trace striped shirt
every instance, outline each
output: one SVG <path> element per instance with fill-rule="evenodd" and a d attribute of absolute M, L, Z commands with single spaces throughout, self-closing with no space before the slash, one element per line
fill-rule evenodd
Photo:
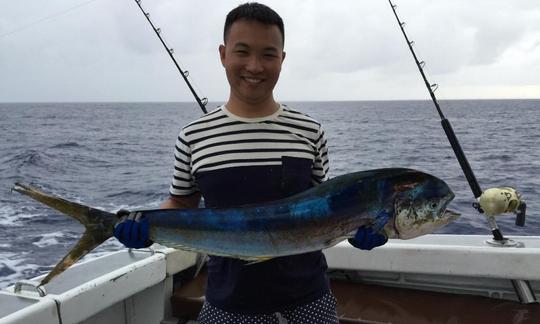
<path fill-rule="evenodd" d="M 170 194 L 180 196 L 190 195 L 199 190 L 197 183 L 197 176 L 205 172 L 240 167 L 281 165 L 283 156 L 310 160 L 312 164 L 312 170 L 311 179 L 313 184 L 318 184 L 327 179 L 328 169 L 327 145 L 324 132 L 320 123 L 307 115 L 281 104 L 279 108 L 274 114 L 261 118 L 244 118 L 234 115 L 224 106 L 219 107 L 211 112 L 184 127 L 176 140 L 175 153 L 174 178 L 170 187 Z"/>
<path fill-rule="evenodd" d="M 262 203 L 291 196 L 326 180 L 328 169 L 327 147 L 324 132 L 318 122 L 306 115 L 282 105 L 273 115 L 262 118 L 243 118 L 233 115 L 224 105 L 184 127 L 181 131 L 176 142 L 174 178 L 170 190 L 171 195 L 189 195 L 197 191 L 202 194 L 206 207 L 226 207 Z M 330 292 L 326 275 L 327 265 L 321 250 L 308 253 L 279 257 L 268 261 L 246 266 L 244 260 L 215 256 L 211 256 L 207 264 L 209 274 L 206 291 L 206 299 L 210 304 L 228 312 L 257 314 L 270 312 L 311 302 Z"/>

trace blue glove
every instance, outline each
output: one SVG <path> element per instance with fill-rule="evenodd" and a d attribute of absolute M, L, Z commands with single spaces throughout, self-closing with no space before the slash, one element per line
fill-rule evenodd
<path fill-rule="evenodd" d="M 377 233 L 375 233 L 371 227 L 360 227 L 357 231 L 354 238 L 348 240 L 350 244 L 357 248 L 364 250 L 370 250 L 374 248 L 385 244 L 388 240 L 387 236 Z"/>
<path fill-rule="evenodd" d="M 143 248 L 148 247 L 154 243 L 149 238 L 149 223 L 148 219 L 142 216 L 141 212 L 130 212 L 122 209 L 117 212 L 117 214 L 120 218 L 115 225 L 113 233 L 118 240 L 128 248 Z"/>

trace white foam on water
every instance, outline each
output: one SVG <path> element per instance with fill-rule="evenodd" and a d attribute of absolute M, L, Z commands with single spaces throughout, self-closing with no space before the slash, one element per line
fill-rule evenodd
<path fill-rule="evenodd" d="M 44 265 L 40 265 L 29 263 L 27 257 L 30 252 L 17 253 L 9 252 L 0 253 L 0 271 L 4 270 L 12 273 L 0 276 L 0 289 L 13 285 L 19 280 L 32 278 L 44 274 L 38 272 L 38 269 L 48 266 L 52 267 L 56 264 Z M 93 251 L 88 254 L 81 261 L 87 261 L 125 248 L 119 241 L 114 238 L 110 238 Z M 48 246 L 53 243 L 58 244 L 57 239 L 66 236 L 64 233 L 58 232 L 45 234 L 39 242 L 35 242 L 34 245 L 38 245 Z M 61 257 L 60 257 L 54 262 L 60 261 Z"/>
<path fill-rule="evenodd" d="M 60 232 L 52 232 L 54 233 L 49 233 L 40 235 L 40 240 L 36 242 L 31 243 L 41 248 L 53 245 L 61 244 L 60 243 L 57 239 L 62 238 L 66 236 L 64 233 Z"/>
<path fill-rule="evenodd" d="M 40 265 L 29 263 L 27 257 L 30 252 L 16 253 L 7 252 L 3 253 L 0 253 L 0 271 L 13 272 L 6 275 L 0 276 L 0 289 L 13 285 L 20 280 L 33 278 L 43 274 L 38 271 L 41 268 L 48 266 L 53 267 L 57 261 L 60 261 L 61 257 L 58 257 L 54 264 L 46 265 Z M 86 261 L 126 248 L 114 238 L 110 238 L 97 248 L 84 257 L 81 261 Z M 41 242 L 45 244 L 51 243 L 61 236 L 65 236 L 60 232 L 45 234 Z"/>
<path fill-rule="evenodd" d="M 0 225 L 3 226 L 16 226 L 16 223 L 19 217 L 13 208 L 9 206 L 5 205 L 1 206 L 0 207 Z"/>
<path fill-rule="evenodd" d="M 0 277 L 0 289 L 7 287 L 22 279 L 32 278 L 41 275 L 39 270 L 49 266 L 53 266 L 56 264 L 48 264 L 50 265 L 28 263 L 27 255 L 32 252 L 15 253 L 11 252 L 0 253 L 0 271 L 4 270 L 5 274 Z M 0 205 L 0 226 L 19 227 L 25 225 L 23 220 L 41 216 L 38 209 L 26 205 L 23 210 L 17 210 L 10 206 L 4 205 Z M 59 244 L 66 245 L 71 245 L 81 237 L 76 233 L 56 231 L 56 232 L 42 234 L 32 237 L 38 239 L 31 244 L 40 248 L 45 248 Z M 92 251 L 81 260 L 87 261 L 125 248 L 119 241 L 112 237 Z M 107 211 L 114 212 L 123 208 L 129 210 L 148 209 L 157 207 L 163 200 L 159 199 L 150 203 L 146 203 L 143 205 L 115 205 L 111 204 L 106 207 L 96 206 L 94 207 Z M 0 248 L 9 248 L 13 245 L 2 241 L 0 237 Z M 57 261 L 60 261 L 60 256 Z"/>
<path fill-rule="evenodd" d="M 12 206 L 6 205 L 0 205 L 0 226 L 6 226 L 14 227 L 23 226 L 23 220 L 34 218 L 43 215 L 34 211 L 37 209 L 33 208 L 25 207 L 24 210 L 15 210 Z"/>
<path fill-rule="evenodd" d="M 4 269 L 8 269 L 13 272 L 6 275 L 0 276 L 0 289 L 4 288 L 13 284 L 19 280 L 24 278 L 28 278 L 30 274 L 34 274 L 40 267 L 39 265 L 27 263 L 27 260 L 25 256 L 29 254 L 29 252 L 21 253 L 16 254 L 16 253 L 7 252 L 5 253 L 0 253 L 0 270 L 7 271 Z M 37 274 L 33 275 L 37 277 Z"/>

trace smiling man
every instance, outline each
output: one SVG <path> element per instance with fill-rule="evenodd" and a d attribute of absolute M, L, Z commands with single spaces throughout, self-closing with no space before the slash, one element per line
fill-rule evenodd
<path fill-rule="evenodd" d="M 255 20 L 241 19 L 233 21 L 234 15 L 225 27 L 224 36 L 224 44 L 219 47 L 221 61 L 225 69 L 230 88 L 230 96 L 226 106 L 230 112 L 242 117 L 264 117 L 272 114 L 279 109 L 279 104 L 273 99 L 273 90 L 278 80 L 285 55 L 283 50 L 284 42 L 283 24 L 266 24 Z"/>
<path fill-rule="evenodd" d="M 284 29 L 281 17 L 267 6 L 256 3 L 246 3 L 232 10 L 227 16 L 224 29 L 224 44 L 219 46 L 220 59 L 225 70 L 230 88 L 229 99 L 225 104 L 182 128 L 176 142 L 174 175 L 170 190 L 170 197 L 162 204 L 161 208 L 197 208 L 202 195 L 206 207 L 226 207 L 262 203 L 285 198 L 317 185 L 326 180 L 328 172 L 328 155 L 325 134 L 320 123 L 307 115 L 275 101 L 273 94 L 285 58 L 284 45 Z M 250 264 L 238 259 L 211 255 L 207 264 L 208 278 L 205 303 L 199 317 L 201 324 L 224 323 L 323 323 L 338 323 L 335 300 L 330 291 L 325 257 L 321 251 L 274 258 L 264 262 Z M 128 217 L 121 220 L 115 228 L 115 236 L 128 247 L 140 248 L 151 244 L 148 238 L 148 220 Z M 351 243 L 360 249 L 370 249 L 386 242 L 386 238 L 361 227 Z M 302 238 L 291 238 L 302 244 Z M 230 235 L 238 235 L 232 228 Z M 245 240 L 247 250 L 251 242 Z"/>
<path fill-rule="evenodd" d="M 219 46 L 219 53 L 230 87 L 229 99 L 224 105 L 185 127 L 180 134 L 177 149 L 176 177 L 171 188 L 171 196 L 177 198 L 199 192 L 204 198 L 206 206 L 219 207 L 261 203 L 287 197 L 314 186 L 327 179 L 328 160 L 325 136 L 321 124 L 306 115 L 276 102 L 273 91 L 278 80 L 285 57 L 284 46 L 284 27 L 281 17 L 269 7 L 256 3 L 246 3 L 232 10 L 227 16 L 224 28 L 224 44 Z M 210 255 L 208 263 L 208 280 L 205 303 L 199 317 L 200 323 L 337 323 L 336 302 L 330 291 L 326 273 L 327 265 L 322 251 L 276 258 L 263 262 L 249 265 L 241 260 Z"/>

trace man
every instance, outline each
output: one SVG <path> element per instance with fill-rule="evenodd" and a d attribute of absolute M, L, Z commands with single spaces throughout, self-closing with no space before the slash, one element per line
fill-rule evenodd
<path fill-rule="evenodd" d="M 176 144 L 174 177 L 170 190 L 170 198 L 162 204 L 161 208 L 196 208 L 203 195 L 206 207 L 223 207 L 262 203 L 291 196 L 327 179 L 328 159 L 325 135 L 320 123 L 308 116 L 275 101 L 273 94 L 285 58 L 284 45 L 284 29 L 281 17 L 267 6 L 256 3 L 246 3 L 232 10 L 227 16 L 224 29 L 224 44 L 219 46 L 219 53 L 230 87 L 230 95 L 227 103 L 184 127 L 181 131 Z M 208 280 L 205 303 L 199 317 L 200 323 L 338 323 L 335 306 L 336 302 L 330 291 L 326 270 L 328 266 L 321 250 L 309 253 L 276 258 L 264 262 L 248 265 L 239 259 L 211 256 L 207 264 Z M 115 235 L 128 247 L 142 247 L 150 244 L 147 235 L 130 235 L 139 232 L 139 226 L 144 234 L 149 223 L 126 217 L 116 226 Z M 361 228 L 351 243 L 364 250 L 386 243 L 386 237 Z"/>

